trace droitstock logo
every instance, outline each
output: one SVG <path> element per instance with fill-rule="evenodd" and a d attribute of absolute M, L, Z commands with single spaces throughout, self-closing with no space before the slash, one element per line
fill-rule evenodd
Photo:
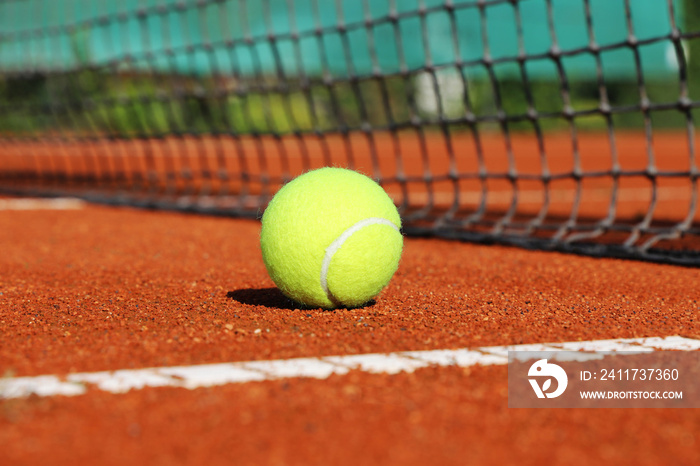
<path fill-rule="evenodd" d="M 540 359 L 531 366 L 528 372 L 528 377 L 537 377 L 528 379 L 528 380 L 538 398 L 555 398 L 561 395 L 566 390 L 568 383 L 568 378 L 566 372 L 559 366 L 555 364 L 547 362 L 547 359 Z M 557 381 L 557 388 L 552 392 L 547 392 L 551 387 L 552 377 Z M 546 378 L 541 386 L 538 381 L 536 378 Z"/>

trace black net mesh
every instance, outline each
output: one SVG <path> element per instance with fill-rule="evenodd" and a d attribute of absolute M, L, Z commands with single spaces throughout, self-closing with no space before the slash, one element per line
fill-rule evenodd
<path fill-rule="evenodd" d="M 692 82 L 700 65 L 700 8 L 691 0 L 126 0 L 118 3 L 81 0 L 0 0 L 0 190 L 5 194 L 75 196 L 97 202 L 240 216 L 258 216 L 278 187 L 303 171 L 330 165 L 354 168 L 378 180 L 401 209 L 407 234 L 438 236 L 606 256 L 618 256 L 694 265 L 700 264 L 700 218 L 695 130 L 700 84 Z"/>

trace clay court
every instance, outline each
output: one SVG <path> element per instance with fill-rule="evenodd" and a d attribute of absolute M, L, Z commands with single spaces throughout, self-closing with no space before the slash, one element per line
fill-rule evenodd
<path fill-rule="evenodd" d="M 0 465 L 565 465 L 700 465 L 700 286 L 700 161 L 697 138 L 700 8 L 692 0 L 524 0 L 335 0 L 126 0 L 119 2 L 0 0 Z M 365 219 L 395 227 L 405 241 L 397 272 L 381 293 L 360 307 L 328 309 L 299 305 L 280 291 L 268 273 L 260 246 L 261 218 L 276 192 L 296 177 L 319 167 L 345 167 L 370 176 L 387 192 L 388 217 L 374 215 L 341 227 L 325 250 L 318 286 L 336 304 L 325 282 L 334 244 Z M 675 367 L 686 398 L 628 404 L 582 398 L 570 406 L 560 402 L 592 379 L 534 371 L 574 361 L 604 369 L 611 357 L 685 358 L 687 365 Z"/>
<path fill-rule="evenodd" d="M 96 205 L 69 199 L 4 197 L 0 203 L 0 297 L 2 301 L 0 364 L 5 381 L 51 374 L 64 381 L 73 374 L 224 363 L 269 361 L 436 350 L 675 336 L 700 341 L 698 268 L 626 260 L 599 258 L 429 238 L 406 237 L 399 270 L 386 290 L 374 301 L 358 309 L 325 310 L 300 308 L 281 294 L 267 275 L 260 251 L 258 220 Z M 697 464 L 700 421 L 697 409 L 509 409 L 506 365 L 433 366 L 373 372 L 359 365 L 328 376 L 275 376 L 187 389 L 148 382 L 111 392 L 89 383 L 80 395 L 68 396 L 55 391 L 41 397 L 41 388 L 0 401 L 0 454 L 3 464 L 36 464 L 50 459 L 51 464 L 546 464 Z M 690 199 L 676 199 L 667 204 L 663 214 L 673 217 L 686 210 Z M 634 213 L 643 198 L 619 201 L 620 211 Z"/>

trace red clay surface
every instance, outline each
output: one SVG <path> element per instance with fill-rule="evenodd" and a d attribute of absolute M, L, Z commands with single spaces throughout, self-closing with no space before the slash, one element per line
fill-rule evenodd
<path fill-rule="evenodd" d="M 550 182 L 547 212 L 551 215 L 568 216 L 572 210 L 577 186 L 571 173 L 577 168 L 582 174 L 579 216 L 604 219 L 613 203 L 618 218 L 634 218 L 646 214 L 652 202 L 652 181 L 641 173 L 651 166 L 661 173 L 687 173 L 700 167 L 700 158 L 690 156 L 690 141 L 686 132 L 656 132 L 650 144 L 640 131 L 616 132 L 614 141 L 602 132 L 580 132 L 574 145 L 569 132 L 546 133 L 543 137 L 543 155 L 535 137 L 527 133 L 512 133 L 509 149 L 501 133 L 482 133 L 478 144 L 470 133 L 454 132 L 449 139 L 437 132 L 424 132 L 422 140 L 414 130 L 397 133 L 350 134 L 346 139 L 338 135 L 293 137 L 190 138 L 168 138 L 150 141 L 46 142 L 5 141 L 0 150 L 0 173 L 16 171 L 73 177 L 97 176 L 102 190 L 118 173 L 124 178 L 121 188 L 139 186 L 138 175 L 141 180 L 153 177 L 152 188 L 182 192 L 270 194 L 275 192 L 282 178 L 296 176 L 309 169 L 332 165 L 353 168 L 374 177 L 389 181 L 383 185 L 398 204 L 405 203 L 410 207 L 422 206 L 429 202 L 444 207 L 455 204 L 455 187 L 448 174 L 471 175 L 458 181 L 460 209 L 474 212 L 483 202 L 488 210 L 500 212 L 509 207 L 515 194 L 512 183 L 503 177 L 511 170 L 518 176 L 542 176 L 546 172 L 556 178 Z M 654 219 L 680 222 L 688 216 L 700 222 L 700 210 L 692 204 L 694 185 L 687 176 L 658 177 Z M 545 206 L 543 181 L 518 179 L 518 214 L 533 217 Z M 483 200 L 481 181 L 475 176 L 480 172 L 479 143 L 485 173 L 498 176 L 487 181 L 489 196 Z M 615 162 L 624 173 L 616 186 L 611 173 Z M 406 194 L 395 178 L 400 175 L 414 179 L 406 185 Z M 217 178 L 220 173 L 228 175 L 228 182 Z M 423 180 L 429 176 L 436 180 L 430 185 Z M 615 203 L 612 194 L 616 187 L 619 193 Z M 697 147 L 700 143 L 697 138 L 692 143 Z"/>
<path fill-rule="evenodd" d="M 407 238 L 399 272 L 377 302 L 362 309 L 329 311 L 296 308 L 276 291 L 266 273 L 258 247 L 259 222 L 91 206 L 80 211 L 0 211 L 0 375 L 17 376 L 215 362 L 528 343 L 675 335 L 700 338 L 699 269 L 617 260 L 607 260 L 446 241 Z M 118 396 L 95 391 L 76 398 L 56 397 L 0 401 L 0 464 L 507 464 L 700 464 L 700 410 L 516 410 L 507 408 L 507 367 L 468 368 L 428 369 L 392 376 L 358 373 L 321 380 L 294 379 L 196 390 L 149 389 Z"/>

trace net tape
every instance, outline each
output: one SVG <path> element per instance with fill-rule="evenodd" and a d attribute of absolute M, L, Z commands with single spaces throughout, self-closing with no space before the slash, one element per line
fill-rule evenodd
<path fill-rule="evenodd" d="M 306 170 L 329 165 L 352 167 L 377 179 L 401 208 L 406 234 L 445 237 L 605 256 L 627 257 L 692 265 L 700 265 L 700 217 L 694 121 L 698 105 L 693 79 L 700 28 L 694 21 L 692 2 L 668 0 L 468 0 L 378 0 L 374 1 L 266 0 L 258 2 L 239 0 L 88 2 L 77 0 L 7 0 L 0 2 L 0 122 L 0 189 L 6 193 L 30 195 L 70 195 L 98 202 L 257 218 L 281 184 Z"/>

